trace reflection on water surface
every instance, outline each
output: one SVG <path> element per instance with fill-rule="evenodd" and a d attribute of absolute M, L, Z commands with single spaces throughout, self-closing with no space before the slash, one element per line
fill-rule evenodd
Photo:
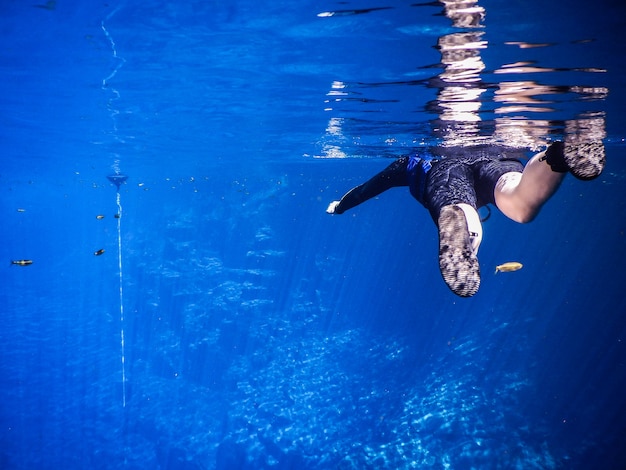
<path fill-rule="evenodd" d="M 450 26 L 448 32 L 439 36 L 432 46 L 439 52 L 440 60 L 437 64 L 414 63 L 415 69 L 422 73 L 434 70 L 440 71 L 435 75 L 424 78 L 407 80 L 402 75 L 396 80 L 376 82 L 347 82 L 338 77 L 330 86 L 325 107 L 330 117 L 321 156 L 327 158 L 396 156 L 420 145 L 438 145 L 449 147 L 491 144 L 537 151 L 552 141 L 573 133 L 572 138 L 596 140 L 605 138 L 605 115 L 601 105 L 608 95 L 608 88 L 580 81 L 596 81 L 589 76 L 606 72 L 603 68 L 583 66 L 573 68 L 553 67 L 535 60 L 534 52 L 553 48 L 556 55 L 561 45 L 550 42 L 530 42 L 509 40 L 493 45 L 511 59 L 489 70 L 483 58 L 491 46 L 487 38 L 489 27 L 485 24 L 489 12 L 476 0 L 444 0 L 440 2 L 412 5 L 434 16 L 445 16 Z M 415 96 L 414 87 L 436 91 L 435 98 L 424 102 L 407 102 Z M 363 13 L 376 14 L 376 9 L 322 13 L 323 17 Z M 583 47 L 594 40 L 576 37 L 567 44 L 567 48 Z M 390 116 L 389 110 L 371 106 L 381 103 L 399 103 L 399 111 Z M 404 26 L 401 31 L 415 31 Z M 415 41 L 423 41 L 424 37 L 417 36 Z"/>

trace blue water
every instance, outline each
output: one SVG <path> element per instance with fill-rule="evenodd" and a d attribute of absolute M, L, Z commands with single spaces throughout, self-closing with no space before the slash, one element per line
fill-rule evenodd
<path fill-rule="evenodd" d="M 621 2 L 468 1 L 448 3 L 275 1 L 119 2 L 5 2 L 0 8 L 2 88 L 0 92 L 1 193 L 0 302 L 0 469 L 551 469 L 626 468 L 626 312 L 624 264 L 626 260 L 626 97 L 623 87 L 626 16 Z M 574 129 L 605 140 L 608 165 L 599 179 L 583 183 L 569 176 L 532 224 L 516 225 L 492 208 L 479 255 L 482 273 L 481 291 L 469 300 L 454 296 L 443 283 L 436 264 L 437 234 L 428 214 L 402 189 L 393 190 L 339 217 L 325 214 L 326 205 L 386 166 L 391 159 L 421 146 L 491 143 L 536 151 Z M 496 264 L 520 260 L 525 266 L 518 272 L 493 275 Z M 129 176 L 118 190 L 106 177 L 117 173 Z M 27 267 L 8 264 L 21 258 L 34 261 Z"/>

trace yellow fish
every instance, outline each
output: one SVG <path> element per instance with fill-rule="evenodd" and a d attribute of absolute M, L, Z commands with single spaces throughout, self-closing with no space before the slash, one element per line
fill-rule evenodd
<path fill-rule="evenodd" d="M 499 272 L 509 272 L 516 271 L 522 268 L 523 267 L 522 263 L 516 262 L 507 262 L 500 265 L 496 266 L 495 271 L 496 275 Z"/>

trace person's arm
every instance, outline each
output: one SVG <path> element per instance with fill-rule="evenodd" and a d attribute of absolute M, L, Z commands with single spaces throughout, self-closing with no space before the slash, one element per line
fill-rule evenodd
<path fill-rule="evenodd" d="M 384 170 L 376 175 L 366 182 L 350 190 L 342 197 L 340 201 L 332 201 L 325 211 L 330 214 L 341 214 L 350 209 L 372 198 L 393 187 L 404 186 L 408 186 L 407 167 L 408 157 L 401 157 L 390 165 Z"/>

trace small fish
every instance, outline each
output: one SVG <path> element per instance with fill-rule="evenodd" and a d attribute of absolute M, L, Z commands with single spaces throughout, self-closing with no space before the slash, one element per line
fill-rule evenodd
<path fill-rule="evenodd" d="M 96 215 L 96 219 L 101 220 L 105 218 L 105 216 L 100 214 L 98 215 Z"/>
<path fill-rule="evenodd" d="M 25 259 L 23 260 L 13 260 L 11 261 L 11 265 L 27 266 L 33 264 L 33 262 L 34 261 Z"/>
<path fill-rule="evenodd" d="M 100 249 L 94 252 L 94 256 L 98 256 L 102 255 L 105 251 L 105 249 Z"/>
<path fill-rule="evenodd" d="M 516 262 L 507 262 L 500 265 L 496 266 L 495 271 L 496 275 L 499 272 L 509 272 L 516 271 L 522 268 L 523 267 L 522 263 Z"/>

